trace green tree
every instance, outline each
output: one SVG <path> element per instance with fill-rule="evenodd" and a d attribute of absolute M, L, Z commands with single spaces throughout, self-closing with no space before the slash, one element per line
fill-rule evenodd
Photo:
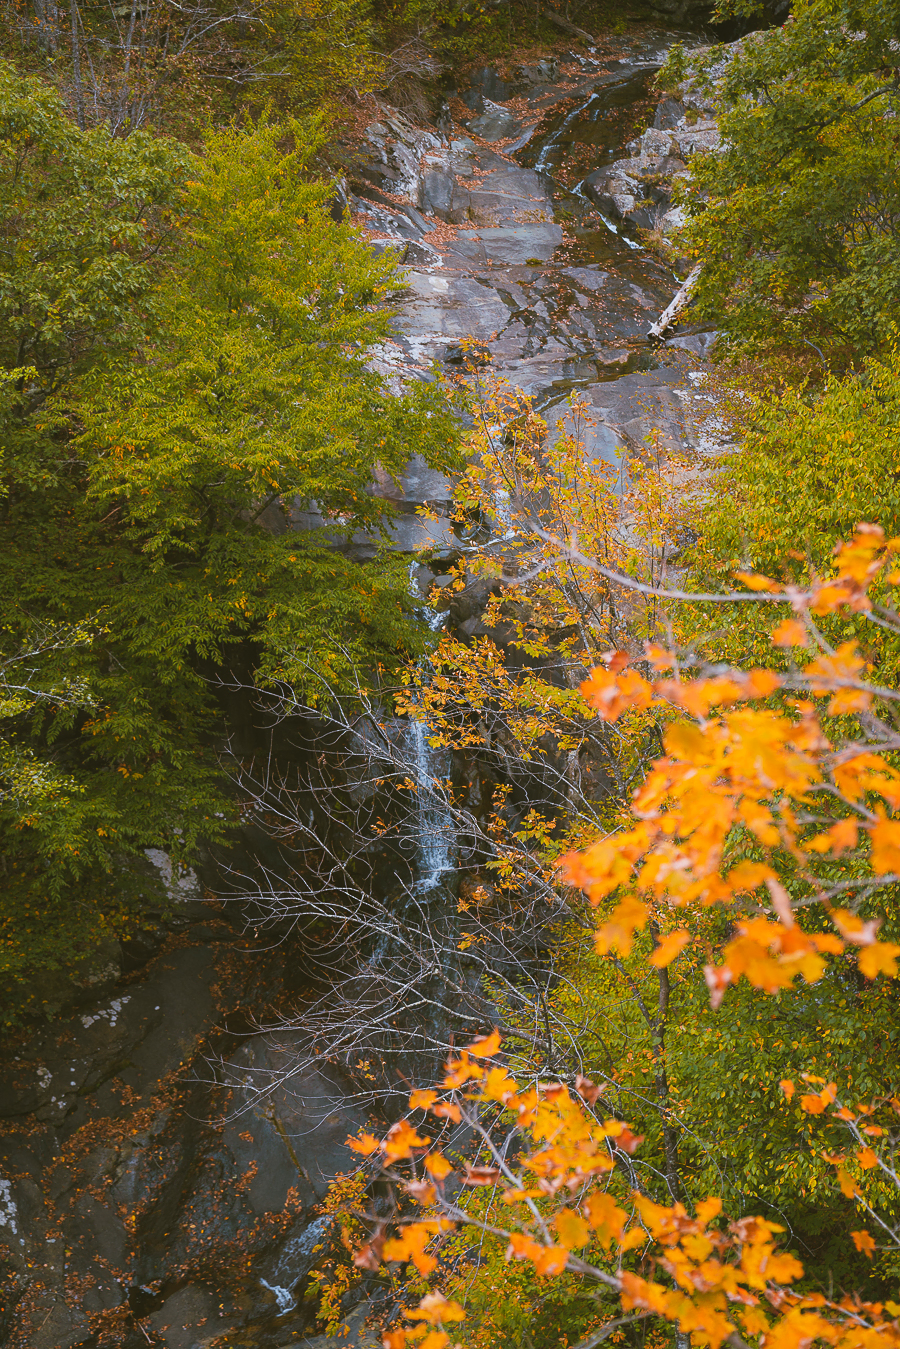
<path fill-rule="evenodd" d="M 900 414 L 900 356 L 892 346 L 879 359 L 871 358 L 855 373 L 831 377 L 824 387 L 782 387 L 763 396 L 739 397 L 734 433 L 741 449 L 724 454 L 690 510 L 690 523 L 699 536 L 690 556 L 691 584 L 700 590 L 729 585 L 735 568 L 753 568 L 793 584 L 827 570 L 835 545 L 863 519 L 871 519 L 892 536 L 900 533 L 900 488 L 896 471 Z M 731 659 L 772 661 L 762 614 L 743 606 L 691 607 L 682 617 L 682 637 Z M 895 634 L 853 613 L 824 616 L 822 623 L 833 645 L 851 638 L 863 641 L 867 658 L 877 664 L 882 678 L 894 679 L 900 654 Z"/>
<path fill-rule="evenodd" d="M 688 239 L 704 268 L 697 297 L 703 313 L 720 325 L 736 345 L 755 350 L 784 346 L 846 364 L 883 346 L 895 321 L 900 295 L 900 185 L 897 175 L 897 113 L 900 96 L 900 14 L 891 0 L 798 0 L 784 26 L 747 37 L 716 85 L 723 145 L 714 153 L 694 157 L 685 200 L 689 212 Z M 710 71 L 723 52 L 713 48 L 703 64 Z"/>
<path fill-rule="evenodd" d="M 454 428 L 437 385 L 393 395 L 367 364 L 367 352 L 389 329 L 388 299 L 398 284 L 394 260 L 374 257 L 350 225 L 329 218 L 330 187 L 309 175 L 322 127 L 295 122 L 215 133 L 202 160 L 140 134 L 115 143 L 105 131 L 79 132 L 39 84 L 7 74 L 15 115 L 3 177 L 4 319 L 24 335 L 5 352 L 7 437 L 2 586 L 8 656 L 28 646 L 34 631 L 75 625 L 82 637 L 43 652 L 33 679 L 42 690 L 77 684 L 79 701 L 35 704 L 15 714 L 10 738 L 60 777 L 53 808 L 28 808 L 9 790 L 0 817 L 19 882 L 9 889 L 6 934 L 11 943 L 8 968 L 26 977 L 30 962 L 22 904 L 71 907 L 71 885 L 77 883 L 85 937 L 108 906 L 111 879 L 123 853 L 154 845 L 182 858 L 220 829 L 227 810 L 214 746 L 224 733 L 209 678 L 234 663 L 245 677 L 311 686 L 310 670 L 336 690 L 353 683 L 359 670 L 408 658 L 424 640 L 411 617 L 403 563 L 385 552 L 365 566 L 351 561 L 341 545 L 359 531 L 385 535 L 385 505 L 368 490 L 376 465 L 397 474 L 415 451 L 435 466 L 453 460 Z M 30 217 L 29 238 L 57 240 L 43 255 L 22 243 L 19 202 Z M 147 205 L 146 160 L 160 167 L 158 200 Z M 323 527 L 304 531 L 290 522 L 316 511 Z"/>

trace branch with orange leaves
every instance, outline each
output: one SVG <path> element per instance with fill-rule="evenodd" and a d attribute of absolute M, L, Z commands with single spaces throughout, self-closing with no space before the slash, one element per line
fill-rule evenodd
<path fill-rule="evenodd" d="M 440 1276 L 441 1242 L 461 1225 L 506 1239 L 507 1259 L 530 1262 L 537 1274 L 550 1279 L 567 1271 L 607 1289 L 627 1316 L 657 1315 L 676 1325 L 698 1345 L 743 1347 L 760 1342 L 768 1349 L 797 1349 L 816 1340 L 839 1349 L 900 1347 L 900 1306 L 850 1299 L 835 1301 L 794 1289 L 804 1270 L 795 1256 L 777 1250 L 779 1226 L 757 1216 L 726 1223 L 716 1196 L 700 1202 L 691 1216 L 682 1204 L 660 1205 L 634 1190 L 626 1194 L 614 1185 L 617 1154 L 631 1155 L 642 1143 L 619 1118 L 600 1119 L 594 1110 L 600 1091 L 584 1077 L 573 1092 L 562 1082 L 542 1082 L 522 1087 L 497 1060 L 501 1037 L 495 1032 L 471 1044 L 447 1064 L 441 1089 L 412 1092 L 409 1109 L 430 1115 L 460 1143 L 465 1133 L 479 1141 L 476 1162 L 448 1158 L 439 1146 L 406 1119 L 393 1126 L 382 1141 L 368 1135 L 348 1141 L 355 1150 L 380 1162 L 386 1174 L 424 1213 L 398 1222 L 394 1236 L 376 1219 L 374 1235 L 356 1256 L 357 1265 L 371 1270 L 383 1262 L 411 1262 L 423 1277 Z M 449 1327 L 465 1319 L 465 1308 L 434 1290 L 403 1314 L 412 1324 L 387 1331 L 384 1349 L 400 1349 L 419 1340 L 420 1349 L 445 1349 L 451 1339 Z M 487 1216 L 474 1216 L 465 1207 L 466 1187 L 492 1187 L 496 1196 Z M 593 1345 L 618 1321 L 611 1321 L 589 1338 Z"/>
<path fill-rule="evenodd" d="M 648 644 L 645 665 L 660 675 L 670 668 L 676 677 L 647 678 L 624 652 L 611 653 L 580 687 L 602 721 L 613 722 L 626 712 L 662 708 L 675 715 L 664 735 L 665 755 L 656 761 L 631 802 L 630 824 L 562 862 L 563 879 L 582 890 L 593 905 L 618 900 L 597 933 L 598 950 L 629 954 L 635 933 L 655 919 L 663 934 L 650 963 L 664 968 L 693 940 L 689 928 L 677 925 L 677 913 L 720 904 L 731 908 L 737 930 L 724 947 L 722 962 L 705 966 L 713 1005 L 718 1006 L 728 985 L 742 976 L 769 993 L 790 986 L 799 975 L 812 984 L 824 974 L 827 958 L 854 953 L 863 976 L 896 975 L 900 944 L 878 939 L 881 917 L 860 917 L 857 908 L 900 875 L 900 772 L 884 755 L 900 749 L 900 733 L 878 714 L 878 705 L 899 695 L 868 680 L 863 657 L 851 641 L 834 651 L 817 641 L 810 616 L 848 608 L 861 613 L 870 603 L 868 588 L 891 563 L 900 541 L 886 542 L 879 528 L 861 525 L 853 539 L 836 550 L 836 575 L 791 600 L 801 618 L 784 621 L 771 633 L 774 645 L 795 647 L 797 666 L 789 676 L 766 669 L 718 671 L 710 677 L 683 679 L 675 655 Z M 858 737 L 832 744 L 823 717 L 853 718 Z M 831 930 L 806 931 L 796 914 L 815 906 L 827 916 Z M 857 874 L 821 876 L 822 865 L 846 867 L 851 857 Z M 744 851 L 754 855 L 734 860 L 741 837 Z"/>
<path fill-rule="evenodd" d="M 900 1197 L 900 1178 L 895 1161 L 900 1135 L 900 1098 L 891 1095 L 857 1103 L 854 1109 L 838 1098 L 836 1084 L 805 1072 L 801 1077 L 810 1089 L 797 1099 L 797 1108 L 806 1115 L 821 1118 L 831 1131 L 851 1140 L 850 1148 L 830 1144 L 822 1150 L 822 1157 L 836 1168 L 836 1182 L 845 1198 L 853 1200 L 877 1226 L 888 1241 L 887 1249 L 900 1249 L 900 1224 L 888 1220 L 870 1201 L 861 1187 L 864 1178 L 877 1172 L 888 1181 L 889 1190 Z M 850 1233 L 856 1249 L 872 1260 L 879 1246 L 868 1230 L 857 1230 Z M 791 1104 L 796 1093 L 796 1084 L 789 1078 L 779 1083 L 787 1103 Z"/>
<path fill-rule="evenodd" d="M 868 618 L 880 617 L 894 631 L 900 630 L 900 617 L 893 611 L 872 603 L 867 594 L 868 587 L 892 556 L 900 551 L 900 539 L 886 541 L 880 526 L 863 522 L 857 525 L 853 540 L 836 546 L 837 576 L 818 581 L 809 589 L 785 585 L 758 573 L 737 571 L 735 576 L 748 587 L 744 591 L 721 592 L 690 591 L 647 584 L 629 574 L 606 567 L 596 559 L 581 552 L 574 538 L 567 541 L 547 529 L 531 516 L 527 524 L 534 535 L 572 561 L 622 587 L 656 599 L 692 603 L 730 604 L 734 603 L 789 604 L 799 613 L 826 614 L 846 605 Z"/>

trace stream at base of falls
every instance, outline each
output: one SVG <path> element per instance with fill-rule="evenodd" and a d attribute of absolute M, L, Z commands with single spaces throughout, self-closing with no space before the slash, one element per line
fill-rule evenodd
<path fill-rule="evenodd" d="M 174 916 L 130 943 L 112 944 L 104 967 L 86 969 L 55 1020 L 12 1037 L 0 1066 L 0 1229 L 7 1310 L 0 1315 L 0 1349 L 144 1349 L 272 1349 L 328 1343 L 303 1292 L 336 1236 L 320 1206 L 334 1175 L 354 1169 L 345 1140 L 367 1121 L 367 1110 L 347 1068 L 315 1056 L 315 1016 L 302 1014 L 304 925 L 246 928 L 235 906 L 214 900 L 214 858 L 195 881 L 174 885 Z M 682 171 L 678 138 L 706 134 L 704 120 L 671 118 L 668 142 L 639 135 L 655 117 L 650 85 L 669 45 L 692 35 L 652 29 L 608 41 L 609 48 L 541 62 L 506 83 L 495 71 L 479 71 L 479 83 L 449 91 L 455 122 L 450 140 L 384 107 L 357 149 L 347 195 L 353 217 L 370 235 L 373 247 L 399 246 L 409 273 L 394 336 L 374 356 L 387 380 L 428 379 L 432 361 L 459 370 L 464 338 L 484 343 L 493 373 L 528 392 L 545 416 L 577 389 L 592 409 L 586 454 L 612 465 L 654 429 L 674 451 L 691 445 L 692 380 L 714 335 L 688 331 L 659 346 L 646 333 L 676 292 L 684 273 L 642 247 L 639 226 L 660 228 L 671 206 L 664 192 L 648 204 L 628 194 L 637 174 L 665 160 L 670 176 Z M 422 914 L 446 901 L 459 843 L 426 786 L 448 769 L 430 748 L 426 723 L 409 718 L 390 730 L 407 777 L 421 788 L 408 812 L 406 848 L 376 861 L 380 886 L 399 882 L 405 901 Z M 399 482 L 376 483 L 375 491 L 399 507 L 392 530 L 397 548 L 411 555 L 426 544 L 435 558 L 459 555 L 449 515 L 451 483 L 415 461 Z M 242 839 L 244 872 L 278 870 L 277 852 L 250 826 Z M 313 774 L 325 732 L 318 741 L 284 750 L 285 771 Z M 347 1346 L 376 1346 L 360 1308 L 347 1307 Z M 451 619 L 463 639 L 478 633 L 479 614 L 459 612 Z M 346 793 L 378 810 L 372 787 L 347 779 Z M 411 576 L 423 600 L 435 574 L 413 562 Z M 272 733 L 253 728 L 247 741 L 263 759 Z M 374 971 L 390 946 L 373 938 L 366 968 Z M 315 793 L 309 793 L 309 834 L 319 829 Z M 344 937 L 331 948 L 334 971 L 340 971 Z M 371 556 L 371 539 L 358 538 L 354 556 Z M 316 524 L 298 509 L 294 528 Z"/>

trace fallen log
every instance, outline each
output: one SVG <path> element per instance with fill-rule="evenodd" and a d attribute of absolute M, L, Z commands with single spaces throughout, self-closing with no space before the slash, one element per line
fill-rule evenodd
<path fill-rule="evenodd" d="M 591 45 L 596 45 L 596 39 L 589 33 L 573 24 L 568 20 L 554 10 L 544 7 L 542 11 L 545 16 L 554 24 L 568 33 L 579 37 L 586 41 Z"/>
<path fill-rule="evenodd" d="M 691 299 L 702 269 L 702 264 L 698 263 L 692 270 L 673 299 L 656 322 L 648 329 L 648 337 L 660 339 L 666 330 L 686 307 Z"/>

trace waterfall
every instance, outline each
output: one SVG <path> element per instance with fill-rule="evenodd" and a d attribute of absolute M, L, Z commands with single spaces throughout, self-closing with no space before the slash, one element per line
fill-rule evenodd
<path fill-rule="evenodd" d="M 303 1232 L 287 1241 L 280 1254 L 271 1276 L 271 1281 L 261 1277 L 260 1283 L 275 1295 L 278 1315 L 284 1315 L 297 1305 L 293 1290 L 301 1278 L 306 1275 L 316 1262 L 319 1253 L 327 1243 L 335 1221 L 332 1216 L 326 1215 L 313 1221 Z"/>
<path fill-rule="evenodd" d="M 411 761 L 411 778 L 415 784 L 416 798 L 414 834 L 416 842 L 416 880 L 413 887 L 415 895 L 427 895 L 440 885 L 442 876 L 452 869 L 452 852 L 454 831 L 447 812 L 435 798 L 433 785 L 439 769 L 434 752 L 428 741 L 429 728 L 423 720 L 410 718 L 406 734 L 406 742 Z"/>
<path fill-rule="evenodd" d="M 410 717 L 405 732 L 405 746 L 409 759 L 409 776 L 415 786 L 416 799 L 414 833 L 416 843 L 414 895 L 424 896 L 437 888 L 444 874 L 452 869 L 452 851 L 454 832 L 447 813 L 435 799 L 434 782 L 441 772 L 436 756 L 428 742 L 429 727 L 426 721 Z M 443 625 L 446 615 L 423 605 L 416 610 L 432 631 L 437 632 Z M 411 594 L 421 603 L 421 595 L 417 577 L 419 562 L 413 557 L 409 567 L 409 586 Z"/>

